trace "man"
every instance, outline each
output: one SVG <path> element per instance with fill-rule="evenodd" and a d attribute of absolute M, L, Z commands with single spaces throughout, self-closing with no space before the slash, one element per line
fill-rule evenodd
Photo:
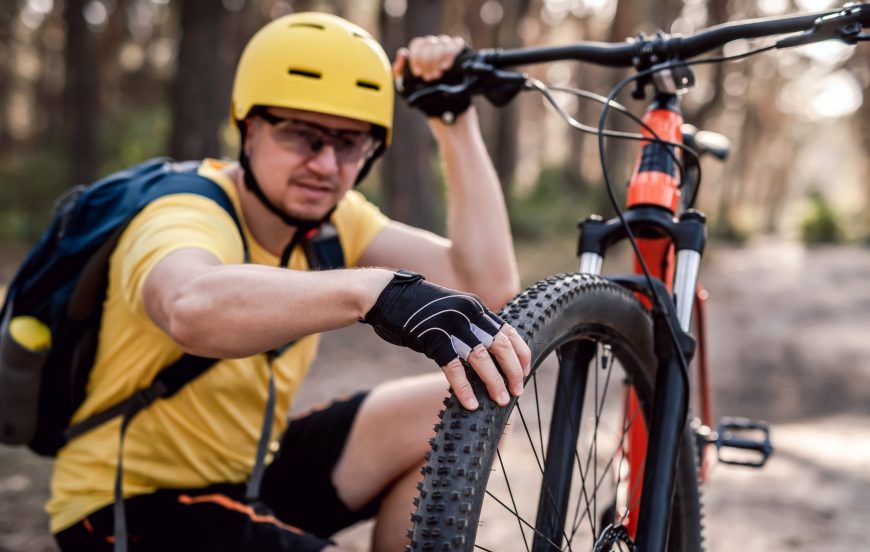
<path fill-rule="evenodd" d="M 174 195 L 155 200 L 128 225 L 113 254 L 98 350 L 85 400 L 72 421 L 81 420 L 142 387 L 183 352 L 222 360 L 169 399 L 158 401 L 138 414 L 127 430 L 123 451 L 123 488 L 131 549 L 334 551 L 327 537 L 358 520 L 376 517 L 372 549 L 397 551 L 405 541 L 412 498 L 437 411 L 449 382 L 466 408 L 478 407 L 460 359 L 464 357 L 487 384 L 489 395 L 500 404 L 521 393 L 531 354 L 516 332 L 470 297 L 438 286 L 475 292 L 493 309 L 517 292 L 518 280 L 503 197 L 481 139 L 474 109 L 459 115 L 452 126 L 430 119 L 445 167 L 449 203 L 448 240 L 386 219 L 353 188 L 391 139 L 393 93 L 391 68 L 382 49 L 365 31 L 335 16 L 299 13 L 273 21 L 256 34 L 241 57 L 234 84 L 232 115 L 243 137 L 239 164 L 205 159 L 197 172 L 219 184 L 232 198 L 245 229 L 244 241 L 228 214 L 204 196 Z M 286 419 L 291 400 L 315 354 L 318 333 L 362 320 L 373 325 L 380 337 L 425 353 L 442 366 L 447 382 L 438 374 L 389 383 L 288 423 Z M 59 544 L 66 550 L 111 548 L 113 487 L 119 445 L 117 420 L 71 441 L 57 456 L 48 508 Z M 405 66 L 427 81 L 439 78 L 463 46 L 460 40 L 429 36 L 400 51 L 392 71 L 399 75 Z M 300 244 L 328 218 L 338 230 L 347 266 L 378 267 L 309 272 Z M 246 496 L 263 427 L 271 430 L 270 457 L 257 497 Z M 275 407 L 262 419 L 273 384 Z M 427 282 L 412 273 L 392 271 L 401 267 L 426 275 Z M 243 242 L 247 242 L 251 263 L 244 263 Z"/>

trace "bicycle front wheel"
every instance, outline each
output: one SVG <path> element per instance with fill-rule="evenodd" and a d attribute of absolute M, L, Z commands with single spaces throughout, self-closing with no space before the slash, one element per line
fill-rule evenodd
<path fill-rule="evenodd" d="M 552 277 L 527 289 L 502 310 L 501 315 L 527 340 L 532 351 L 532 370 L 522 397 L 503 409 L 488 397 L 484 385 L 470 369 L 468 374 L 481 405 L 475 412 L 465 411 L 452 394 L 446 401 L 423 472 L 409 550 L 488 550 L 501 552 L 571 550 L 633 550 L 629 527 L 639 511 L 644 449 L 630 434 L 650 419 L 656 364 L 651 317 L 631 292 L 604 279 L 579 273 Z M 668 552 L 691 552 L 702 550 L 701 517 L 695 448 L 687 428 L 679 454 L 669 536 Z"/>

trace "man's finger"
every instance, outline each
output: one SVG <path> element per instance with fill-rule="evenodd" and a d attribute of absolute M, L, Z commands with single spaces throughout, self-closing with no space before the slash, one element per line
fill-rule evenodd
<path fill-rule="evenodd" d="M 441 61 L 440 68 L 445 71 L 450 68 L 454 61 L 458 50 L 455 50 L 455 44 L 450 36 L 443 34 L 438 36 L 444 46 L 445 53 L 451 55 L 441 55 Z"/>
<path fill-rule="evenodd" d="M 481 345 L 477 345 L 471 352 L 468 357 L 468 362 L 484 383 L 491 398 L 501 406 L 506 406 L 510 400 L 510 396 L 505 385 L 504 379 L 492 359 L 487 349 Z"/>
<path fill-rule="evenodd" d="M 409 52 L 407 48 L 400 48 L 396 54 L 396 58 L 393 64 L 393 73 L 395 78 L 401 78 L 404 68 L 407 63 Z"/>
<path fill-rule="evenodd" d="M 424 37 L 416 37 L 409 43 L 408 48 L 409 52 L 408 61 L 411 72 L 414 76 L 421 77 L 421 69 L 419 61 L 419 54 L 425 43 Z"/>
<path fill-rule="evenodd" d="M 435 57 L 437 53 L 437 37 L 430 35 L 425 37 L 423 45 L 420 48 L 417 53 L 418 60 L 420 71 L 420 77 L 427 81 L 432 80 L 431 76 L 433 67 L 436 63 Z"/>
<path fill-rule="evenodd" d="M 504 324 L 501 329 L 500 332 L 507 336 L 511 343 L 521 366 L 524 376 L 528 376 L 531 370 L 531 351 L 527 344 L 513 327 L 508 324 Z"/>
<path fill-rule="evenodd" d="M 514 350 L 513 345 L 509 338 L 504 333 L 500 332 L 495 335 L 488 351 L 493 355 L 501 370 L 507 378 L 508 382 L 508 386 L 514 396 L 518 396 L 522 394 L 524 372 L 521 366 L 520 360 Z"/>
<path fill-rule="evenodd" d="M 442 367 L 449 384 L 461 405 L 468 410 L 476 410 L 479 405 L 472 388 L 466 376 L 464 366 L 458 357 Z"/>

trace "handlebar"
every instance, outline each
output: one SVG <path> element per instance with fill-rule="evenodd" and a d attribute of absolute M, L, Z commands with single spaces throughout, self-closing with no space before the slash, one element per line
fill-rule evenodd
<path fill-rule="evenodd" d="M 456 59 L 453 66 L 437 81 L 427 82 L 406 72 L 398 87 L 409 105 L 420 108 L 428 115 L 451 119 L 468 105 L 470 95 L 483 94 L 496 106 L 505 105 L 528 84 L 526 75 L 510 69 L 516 66 L 566 60 L 575 60 L 616 67 L 634 67 L 643 72 L 644 78 L 637 81 L 633 96 L 643 98 L 645 84 L 653 80 L 658 90 L 670 93 L 690 87 L 693 82 L 692 72 L 685 67 L 677 68 L 678 63 L 719 48 L 734 40 L 787 34 L 770 47 L 786 48 L 829 39 L 837 39 L 850 44 L 870 39 L 870 34 L 862 32 L 864 27 L 870 26 L 870 2 L 848 4 L 841 9 L 807 14 L 749 20 L 721 24 L 688 36 L 670 36 L 660 33 L 650 37 L 641 35 L 623 43 L 583 42 L 567 45 L 500 50 L 464 51 Z"/>
<path fill-rule="evenodd" d="M 870 3 L 850 4 L 841 9 L 800 15 L 749 20 L 721 24 L 689 36 L 667 36 L 659 34 L 651 38 L 639 37 L 624 43 L 584 42 L 552 47 L 539 47 L 481 51 L 477 56 L 478 60 L 497 68 L 566 60 L 575 60 L 616 67 L 640 66 L 645 62 L 653 63 L 676 58 L 685 60 L 716 49 L 734 40 L 756 38 L 803 31 L 818 35 L 811 37 L 806 33 L 792 37 L 780 47 L 794 46 L 802 43 L 830 38 L 851 39 L 860 40 L 866 38 L 859 34 L 862 27 L 870 26 Z M 853 25 L 852 33 L 837 33 L 838 29 Z"/>

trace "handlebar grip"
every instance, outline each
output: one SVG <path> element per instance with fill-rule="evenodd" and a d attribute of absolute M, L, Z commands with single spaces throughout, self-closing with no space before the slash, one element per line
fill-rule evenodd
<path fill-rule="evenodd" d="M 462 69 L 464 64 L 476 56 L 474 51 L 466 47 L 456 57 L 450 68 L 446 70 L 439 79 L 428 81 L 412 73 L 409 62 L 404 65 L 401 81 L 397 81 L 397 90 L 410 106 L 421 110 L 429 117 L 439 117 L 449 122 L 468 108 L 471 102 L 471 96 L 468 79 Z"/>

